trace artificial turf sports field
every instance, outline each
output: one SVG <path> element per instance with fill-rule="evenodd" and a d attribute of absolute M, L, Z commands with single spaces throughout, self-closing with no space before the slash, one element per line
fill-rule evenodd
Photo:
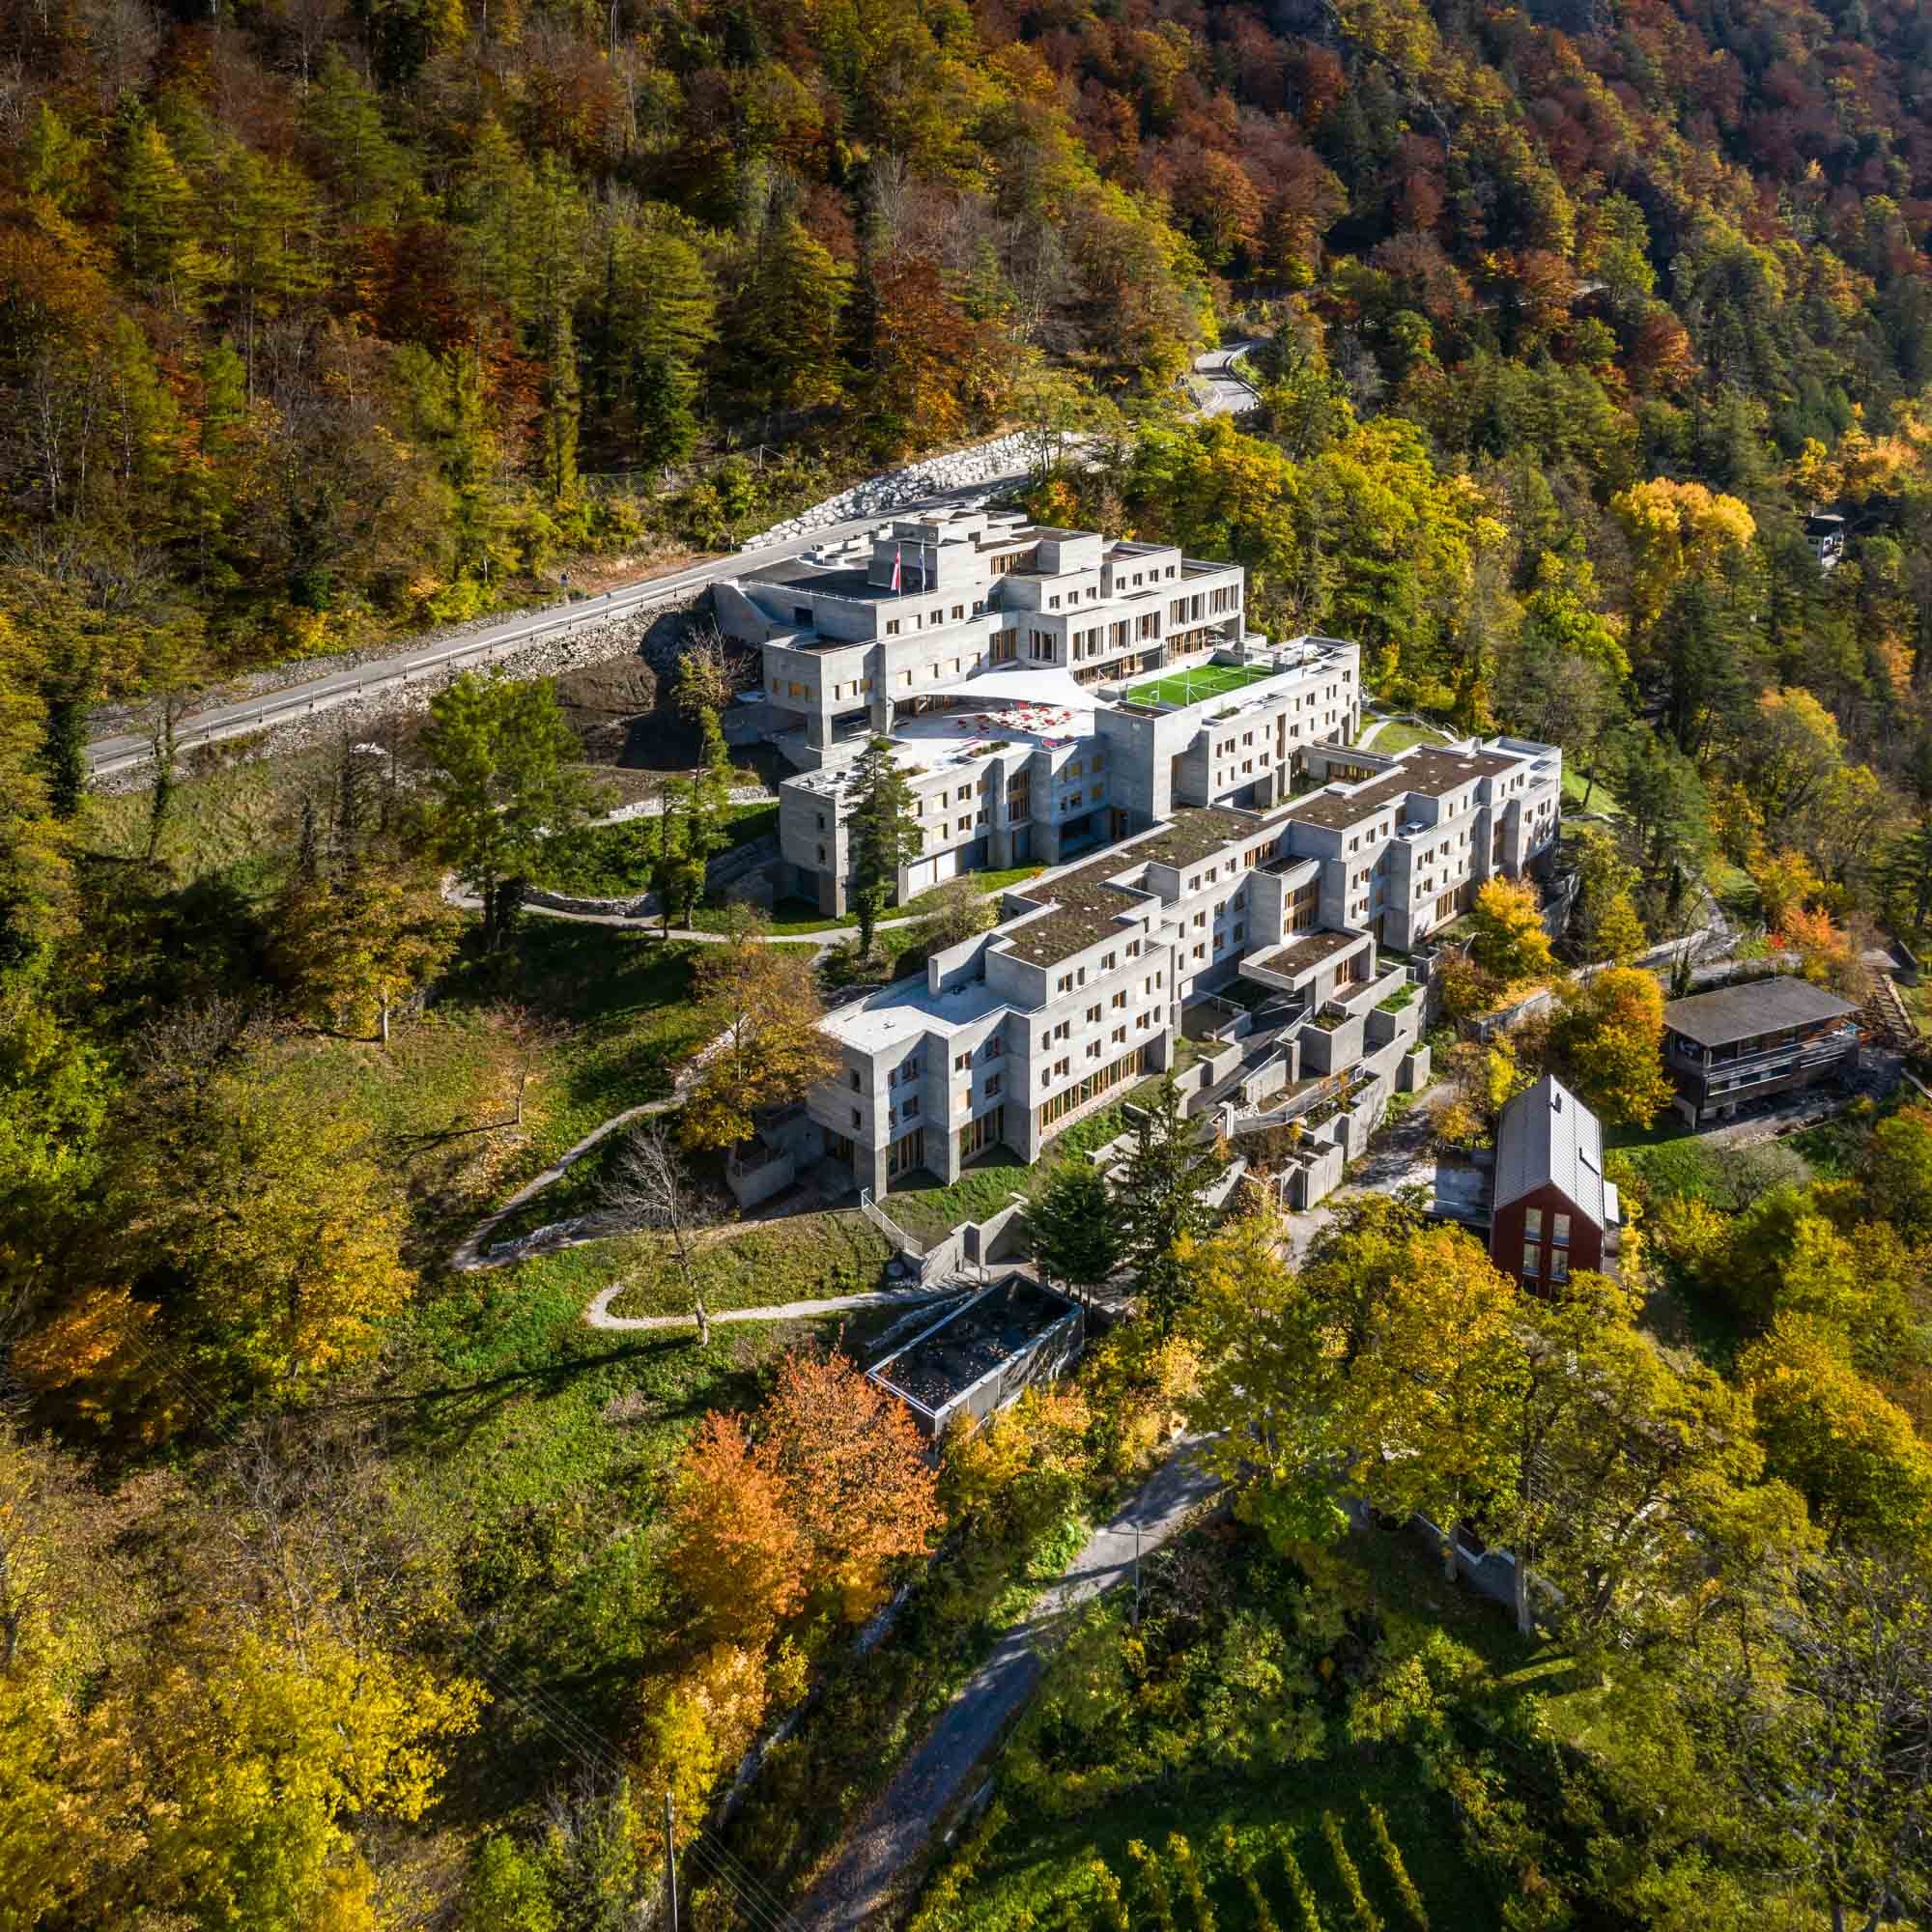
<path fill-rule="evenodd" d="M 1184 706 L 1238 690 L 1251 683 L 1277 674 L 1267 667 L 1210 666 L 1155 678 L 1128 690 L 1128 702 Z"/>

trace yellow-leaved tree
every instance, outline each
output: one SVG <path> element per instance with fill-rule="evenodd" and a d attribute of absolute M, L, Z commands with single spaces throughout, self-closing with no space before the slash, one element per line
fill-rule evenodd
<path fill-rule="evenodd" d="M 1612 967 L 1561 989 L 1559 1013 L 1551 1041 L 1576 1091 L 1604 1120 L 1613 1124 L 1647 1126 L 1669 1101 L 1673 1091 L 1662 1060 L 1664 1001 L 1655 976 L 1636 968 Z"/>

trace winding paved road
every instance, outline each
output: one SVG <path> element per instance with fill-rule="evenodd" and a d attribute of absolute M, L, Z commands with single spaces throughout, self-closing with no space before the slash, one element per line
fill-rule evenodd
<path fill-rule="evenodd" d="M 1259 344 L 1253 341 L 1241 341 L 1206 354 L 1195 359 L 1194 371 L 1206 381 L 1199 412 L 1208 416 L 1240 413 L 1257 406 L 1261 398 L 1254 385 L 1238 373 L 1236 365 Z"/>
<path fill-rule="evenodd" d="M 987 1662 L 969 1679 L 851 1833 L 832 1866 L 791 1917 L 806 1932 L 853 1932 L 875 1921 L 903 1879 L 916 1868 L 935 1820 L 968 1791 L 981 1762 L 1036 1690 L 1042 1670 L 1041 1645 L 1075 1608 L 1133 1576 L 1137 1555 L 1150 1552 L 1173 1536 L 1220 1485 L 1194 1459 L 1198 1438 L 1183 1438 L 1134 1497 L 1098 1530 L 1025 1619 L 1003 1633 Z"/>

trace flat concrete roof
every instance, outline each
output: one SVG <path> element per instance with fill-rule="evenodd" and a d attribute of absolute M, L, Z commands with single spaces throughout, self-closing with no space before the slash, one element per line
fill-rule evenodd
<path fill-rule="evenodd" d="M 1306 935 L 1269 954 L 1241 963 L 1286 977 L 1319 966 L 1367 938 L 1368 934 L 1323 929 Z"/>
<path fill-rule="evenodd" d="M 982 980 L 975 980 L 955 990 L 934 995 L 923 978 L 909 977 L 880 988 L 858 1001 L 829 1010 L 821 1023 L 822 1029 L 838 1040 L 872 1053 L 916 1039 L 932 1031 L 948 1036 L 977 1023 L 1010 1004 L 1003 996 L 990 990 Z"/>

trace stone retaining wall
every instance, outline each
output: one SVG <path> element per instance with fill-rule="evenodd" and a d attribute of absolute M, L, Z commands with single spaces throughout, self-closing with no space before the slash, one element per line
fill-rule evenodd
<path fill-rule="evenodd" d="M 1038 446 L 1032 432 L 1017 432 L 954 452 L 929 458 L 899 470 L 865 480 L 744 541 L 744 549 L 783 541 L 860 518 L 889 516 L 937 493 L 1015 478 L 1030 469 Z"/>
<path fill-rule="evenodd" d="M 507 646 L 488 658 L 374 680 L 366 695 L 322 704 L 311 712 L 293 712 L 259 730 L 179 752 L 177 767 L 186 773 L 291 753 L 371 732 L 384 721 L 425 713 L 434 697 L 465 670 L 488 668 L 517 678 L 550 678 L 640 650 L 652 656 L 674 655 L 696 607 L 709 594 L 707 588 L 643 611 L 600 620 L 588 616 L 580 624 L 526 642 Z M 145 791 L 152 781 L 146 763 L 95 779 L 92 789 L 110 794 Z"/>

